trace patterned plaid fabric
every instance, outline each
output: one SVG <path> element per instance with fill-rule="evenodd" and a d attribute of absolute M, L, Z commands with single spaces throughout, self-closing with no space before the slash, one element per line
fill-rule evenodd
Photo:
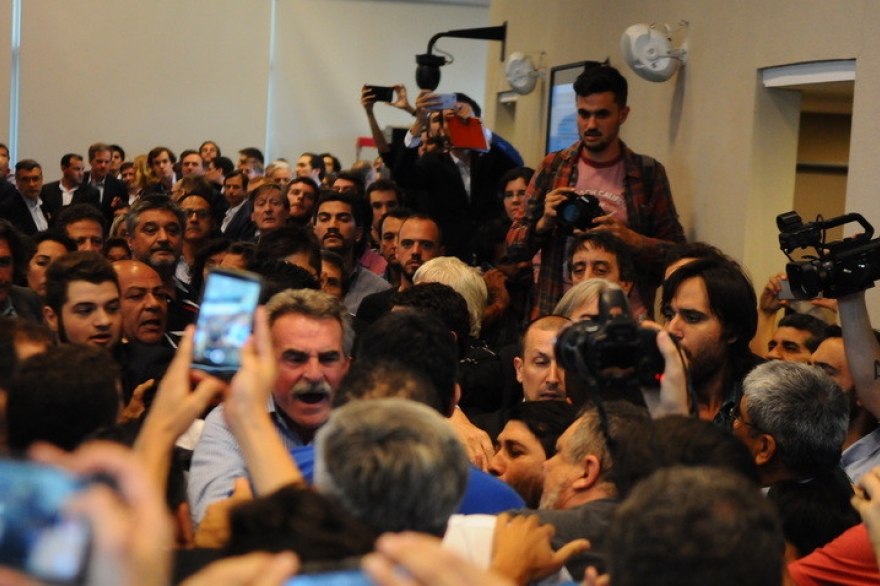
<path fill-rule="evenodd" d="M 621 141 L 625 167 L 625 197 L 629 222 L 629 228 L 645 237 L 645 245 L 634 258 L 637 271 L 636 287 L 647 309 L 652 310 L 655 291 L 661 280 L 667 251 L 671 245 L 684 242 L 685 238 L 673 201 L 667 176 L 662 165 L 649 157 L 634 153 Z M 531 315 L 533 319 L 550 313 L 562 295 L 562 280 L 567 230 L 559 226 L 544 234 L 534 234 L 534 227 L 542 216 L 546 193 L 560 187 L 574 187 L 577 182 L 577 168 L 581 145 L 579 141 L 568 148 L 546 156 L 527 191 L 528 202 L 525 215 L 513 224 L 507 236 L 508 254 L 515 258 L 531 258 L 541 250 L 541 265 Z M 646 193 L 646 183 L 650 184 L 650 193 Z"/>

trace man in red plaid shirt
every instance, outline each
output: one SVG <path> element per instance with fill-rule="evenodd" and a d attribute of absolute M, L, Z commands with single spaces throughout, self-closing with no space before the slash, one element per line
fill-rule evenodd
<path fill-rule="evenodd" d="M 563 292 L 563 270 L 567 240 L 572 236 L 572 228 L 561 224 L 557 216 L 558 205 L 578 193 L 591 194 L 597 198 L 604 214 L 594 219 L 591 229 L 611 232 L 628 244 L 633 251 L 637 271 L 636 292 L 649 313 L 653 308 L 654 293 L 662 278 L 667 247 L 685 240 L 672 197 L 664 167 L 649 156 L 633 153 L 619 138 L 619 128 L 627 119 L 629 108 L 626 104 L 628 88 L 626 80 L 615 68 L 603 64 L 586 68 L 575 82 L 579 141 L 566 149 L 547 155 L 529 187 L 527 208 L 524 216 L 514 222 L 507 237 L 509 254 L 522 258 L 530 258 L 540 250 L 541 262 L 536 292 L 532 307 L 532 318 L 551 313 Z"/>

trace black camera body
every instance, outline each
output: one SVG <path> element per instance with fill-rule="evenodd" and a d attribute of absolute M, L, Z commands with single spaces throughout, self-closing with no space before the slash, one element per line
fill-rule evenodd
<path fill-rule="evenodd" d="M 566 200 L 562 201 L 556 208 L 557 220 L 561 225 L 575 229 L 582 230 L 586 230 L 592 227 L 594 219 L 606 214 L 601 207 L 599 201 L 594 195 L 584 192 L 571 192 Z"/>
<path fill-rule="evenodd" d="M 797 299 L 812 299 L 820 294 L 834 299 L 871 288 L 880 277 L 880 239 L 872 240 L 874 229 L 861 214 L 852 213 L 827 220 L 820 219 L 804 224 L 798 214 L 793 211 L 777 216 L 780 248 L 791 261 L 785 267 L 792 292 Z M 863 233 L 836 242 L 825 242 L 825 230 L 856 221 L 863 229 Z M 816 254 L 800 261 L 793 260 L 790 253 L 799 248 L 813 248 Z"/>
<path fill-rule="evenodd" d="M 578 374 L 582 379 L 598 383 L 600 387 L 633 387 L 637 386 L 652 387 L 659 386 L 666 363 L 656 344 L 657 331 L 637 324 L 631 318 L 625 293 L 619 289 L 605 291 L 600 300 L 600 315 L 598 320 L 578 322 L 561 332 L 555 343 L 556 358 L 564 368 Z"/>

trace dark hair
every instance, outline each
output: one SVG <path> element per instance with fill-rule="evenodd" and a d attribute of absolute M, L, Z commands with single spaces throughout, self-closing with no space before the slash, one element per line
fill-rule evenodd
<path fill-rule="evenodd" d="M 796 548 L 798 557 L 807 555 L 817 548 L 824 546 L 845 531 L 861 522 L 859 514 L 849 503 L 854 494 L 851 483 L 843 470 L 838 467 L 828 472 L 806 480 L 783 480 L 772 485 L 767 493 L 767 500 L 775 506 L 781 518 L 783 530 L 786 540 Z"/>
<path fill-rule="evenodd" d="M 126 153 L 122 147 L 116 144 L 111 144 L 110 143 L 109 148 L 111 151 L 111 153 L 115 152 L 120 154 L 120 158 L 124 161 L 126 157 Z"/>
<path fill-rule="evenodd" d="M 220 169 L 225 177 L 229 177 L 235 170 L 235 165 L 232 160 L 226 157 L 217 155 L 218 156 L 211 160 L 210 162 L 215 168 Z M 246 188 L 246 184 L 244 184 L 245 190 Z"/>
<path fill-rule="evenodd" d="M 41 243 L 45 241 L 51 241 L 59 243 L 66 248 L 69 253 L 77 250 L 75 242 L 62 231 L 54 228 L 35 233 L 31 238 L 35 247 L 31 257 L 36 251 L 36 247 Z"/>
<path fill-rule="evenodd" d="M 241 177 L 242 181 L 242 186 L 246 194 L 248 189 L 249 176 L 241 170 L 235 169 L 228 174 L 224 173 L 225 180 L 235 177 Z"/>
<path fill-rule="evenodd" d="M 825 338 L 828 324 L 822 320 L 812 315 L 799 313 L 793 313 L 783 317 L 777 324 L 777 329 L 783 327 L 790 327 L 799 330 L 808 332 L 810 334 L 805 342 L 805 346 L 811 353 L 814 352 Z"/>
<path fill-rule="evenodd" d="M 320 192 L 321 188 L 311 177 L 307 177 L 295 176 L 288 184 L 288 191 L 293 184 L 303 183 L 309 186 L 314 190 L 316 198 Z"/>
<path fill-rule="evenodd" d="M 675 466 L 711 466 L 729 469 L 742 475 L 756 488 L 759 484 L 759 475 L 754 461 L 746 445 L 729 432 L 708 421 L 681 416 L 668 416 L 656 420 L 646 421 L 627 430 L 617 438 L 613 476 L 620 498 L 625 498 L 637 484 L 659 469 Z"/>
<path fill-rule="evenodd" d="M 710 583 L 716 586 L 780 586 L 783 567 L 784 538 L 774 509 L 752 484 L 730 471 L 710 467 L 690 468 L 675 467 L 662 469 L 640 484 L 616 511 L 607 535 L 608 569 L 614 586 L 702 586 Z"/>
<path fill-rule="evenodd" d="M 327 189 L 321 189 L 313 211 L 313 216 L 316 220 L 320 208 L 324 203 L 331 202 L 341 202 L 349 206 L 354 220 L 357 227 L 368 229 L 372 223 L 372 210 L 365 202 L 363 198 L 358 195 L 342 192 L 338 192 Z"/>
<path fill-rule="evenodd" d="M 118 288 L 118 281 L 116 273 L 109 261 L 98 253 L 90 251 L 76 251 L 65 254 L 54 261 L 48 266 L 46 273 L 46 292 L 45 305 L 49 307 L 60 317 L 62 308 L 68 299 L 69 283 L 76 281 L 84 281 L 94 284 L 100 284 L 106 282 L 113 282 Z"/>
<path fill-rule="evenodd" d="M 398 306 L 405 307 L 432 314 L 443 322 L 456 336 L 459 348 L 463 350 L 471 328 L 470 316 L 466 302 L 463 296 L 449 286 L 441 283 L 432 282 L 418 284 L 394 293 L 389 300 L 390 307 Z"/>
<path fill-rule="evenodd" d="M 131 250 L 126 239 L 117 237 L 115 238 L 111 238 L 106 241 L 104 245 L 104 251 L 105 257 L 111 248 L 124 248 L 131 259 Z"/>
<path fill-rule="evenodd" d="M 356 194 L 359 198 L 364 199 L 364 178 L 356 174 L 349 170 L 350 171 L 343 171 L 337 174 L 334 178 L 334 182 L 340 179 L 354 183 Z"/>
<path fill-rule="evenodd" d="M 181 161 L 188 156 L 193 155 L 195 155 L 200 156 L 198 152 L 192 149 L 187 149 L 185 150 L 179 154 L 179 160 Z M 201 160 L 200 163 L 201 165 Z"/>
<path fill-rule="evenodd" d="M 335 252 L 327 249 L 321 249 L 321 256 L 322 262 L 327 262 L 339 269 L 342 276 L 342 287 L 343 295 L 348 292 L 348 288 L 350 284 L 350 278 L 345 268 L 345 262 L 342 256 Z"/>
<path fill-rule="evenodd" d="M 709 305 L 712 311 L 719 319 L 722 325 L 724 337 L 735 340 L 728 345 L 734 380 L 741 378 L 753 364 L 752 354 L 749 348 L 749 342 L 754 337 L 757 327 L 757 298 L 750 280 L 740 265 L 733 261 L 718 259 L 698 259 L 675 270 L 663 284 L 662 302 L 661 307 L 668 308 L 678 289 L 686 280 L 698 277 L 702 279 L 707 291 Z"/>
<path fill-rule="evenodd" d="M 172 150 L 162 146 L 157 146 L 150 150 L 147 156 L 147 166 L 152 167 L 154 160 L 158 157 L 164 152 L 166 152 L 172 164 L 177 163 L 177 158 Z"/>
<path fill-rule="evenodd" d="M 220 157 L 222 153 L 221 154 L 221 150 L 219 146 L 216 142 L 209 140 L 207 140 L 202 143 L 199 147 L 199 152 L 208 144 L 212 144 L 215 148 L 217 152 L 217 157 L 216 155 L 215 159 Z M 227 160 L 229 160 L 228 157 Z"/>
<path fill-rule="evenodd" d="M 309 163 L 312 169 L 317 169 L 319 172 L 319 180 L 323 181 L 326 175 L 326 170 L 324 162 L 322 157 L 314 153 L 310 152 L 305 152 L 300 156 L 303 157 L 304 156 L 309 157 Z"/>
<path fill-rule="evenodd" d="M 73 153 L 66 153 L 61 159 L 60 164 L 62 168 L 68 168 L 72 163 L 75 159 L 81 161 L 84 159 L 81 155 Z"/>
<path fill-rule="evenodd" d="M 200 295 L 204 282 L 204 271 L 206 263 L 210 257 L 221 252 L 227 252 L 232 243 L 229 239 L 223 238 L 218 238 L 207 241 L 195 251 L 193 264 L 189 267 L 190 283 L 189 289 L 195 295 Z"/>
<path fill-rule="evenodd" d="M 632 248 L 620 238 L 610 232 L 601 231 L 597 232 L 587 232 L 574 236 L 566 255 L 566 260 L 569 273 L 573 271 L 573 258 L 576 252 L 588 243 L 599 249 L 613 254 L 616 260 L 621 281 L 631 283 L 635 281 L 636 273 Z"/>
<path fill-rule="evenodd" d="M 396 360 L 422 374 L 430 381 L 437 392 L 438 402 L 434 406 L 443 416 L 448 416 L 453 405 L 458 367 L 458 354 L 455 340 L 449 328 L 433 315 L 412 310 L 390 311 L 368 327 L 357 337 L 354 354 L 356 361 L 363 361 L 369 364 L 384 360 Z"/>
<path fill-rule="evenodd" d="M 45 353 L 35 355 L 22 362 L 9 385 L 7 411 L 10 448 L 22 451 L 35 441 L 46 441 L 66 450 L 72 450 L 91 434 L 98 430 L 115 424 L 120 404 L 120 398 L 117 386 L 120 376 L 120 367 L 106 350 L 85 345 L 65 344 L 48 349 Z"/>
<path fill-rule="evenodd" d="M 245 266 L 249 266 L 254 260 L 256 252 L 256 244 L 252 242 L 240 241 L 233 241 L 227 251 L 227 254 L 239 255 L 243 257 Z"/>
<path fill-rule="evenodd" d="M 628 92 L 628 85 L 627 81 L 616 68 L 606 65 L 601 65 L 593 67 L 587 67 L 577 78 L 573 84 L 573 89 L 578 97 L 584 97 L 594 94 L 608 92 L 613 93 L 617 104 L 621 108 L 627 106 Z"/>
<path fill-rule="evenodd" d="M 27 171 L 31 171 L 35 169 L 42 169 L 41 165 L 36 161 L 32 159 L 22 159 L 15 164 L 15 174 L 22 170 Z"/>
<path fill-rule="evenodd" d="M 214 191 L 210 183 L 205 177 L 200 175 L 190 174 L 179 179 L 179 188 L 184 194 L 177 198 L 178 202 L 183 199 L 186 195 L 190 195 L 194 194 L 202 197 L 210 204 L 213 200 Z M 194 152 L 190 154 L 198 154 Z"/>
<path fill-rule="evenodd" d="M 174 214 L 179 223 L 182 234 L 186 224 L 186 218 L 181 208 L 172 200 L 168 196 L 159 194 L 142 196 L 132 205 L 126 217 L 126 229 L 129 235 L 134 235 L 142 213 L 155 210 L 168 211 Z"/>
<path fill-rule="evenodd" d="M 523 423 L 542 445 L 546 459 L 550 458 L 556 454 L 556 444 L 559 437 L 577 418 L 578 408 L 566 401 L 525 401 L 514 405 L 504 412 L 504 424 L 513 421 L 518 421 Z"/>
<path fill-rule="evenodd" d="M 474 240 L 474 249 L 476 257 L 476 261 L 478 265 L 486 264 L 495 265 L 496 246 L 506 243 L 506 236 L 512 223 L 507 217 L 503 218 L 499 217 L 479 227 Z"/>
<path fill-rule="evenodd" d="M 504 191 L 508 183 L 509 183 L 518 179 L 523 179 L 528 187 L 531 181 L 531 180 L 535 173 L 535 169 L 528 167 L 518 167 L 509 170 L 502 176 L 498 184 L 498 189 L 499 197 L 503 198 Z"/>
<path fill-rule="evenodd" d="M 333 407 L 339 407 L 353 400 L 388 398 L 403 398 L 424 404 L 446 415 L 450 406 L 441 402 L 434 387 L 423 372 L 418 371 L 396 359 L 385 358 L 376 361 L 356 360 L 344 378 L 334 397 Z"/>
<path fill-rule="evenodd" d="M 476 101 L 466 94 L 461 92 L 456 92 L 456 101 L 468 104 L 472 108 L 473 112 L 476 117 L 481 117 L 482 109 Z"/>
<path fill-rule="evenodd" d="M 323 162 L 324 158 L 330 157 L 333 162 L 334 168 L 333 173 L 337 173 L 342 170 L 341 164 L 338 158 L 332 155 L 332 154 L 328 152 L 326 153 L 321 153 L 320 156 Z M 325 166 L 325 173 L 329 171 L 326 170 L 326 163 Z"/>
<path fill-rule="evenodd" d="M 130 161 L 126 161 L 121 164 L 119 169 L 120 173 L 124 171 L 129 169 L 134 168 L 134 163 Z"/>
<path fill-rule="evenodd" d="M 13 278 L 14 282 L 20 285 L 25 285 L 27 281 L 28 264 L 31 257 L 33 256 L 35 248 L 33 243 L 27 236 L 22 233 L 11 223 L 7 220 L 0 218 L 0 239 L 6 242 L 9 247 L 13 257 Z"/>
<path fill-rule="evenodd" d="M 304 289 L 321 290 L 317 278 L 300 266 L 278 259 L 273 260 L 257 260 L 249 266 L 250 270 L 259 274 L 263 277 L 263 285 L 260 297 L 260 304 L 265 304 L 277 293 L 290 289 Z"/>
<path fill-rule="evenodd" d="M 683 259 L 691 259 L 695 260 L 704 259 L 712 259 L 727 262 L 737 262 L 718 248 L 705 242 L 696 241 L 673 245 L 669 248 L 665 258 L 665 266 L 667 267 Z"/>
<path fill-rule="evenodd" d="M 55 228 L 66 232 L 67 225 L 81 221 L 88 220 L 96 222 L 101 226 L 102 233 L 105 233 L 107 228 L 105 218 L 98 208 L 90 204 L 82 203 L 66 206 L 60 210 L 55 223 Z"/>
<path fill-rule="evenodd" d="M 0 317 L 0 389 L 7 389 L 9 382 L 19 363 L 17 351 L 17 344 L 23 340 L 34 342 L 43 343 L 48 347 L 56 345 L 56 337 L 45 324 L 18 317 Z M 0 426 L 4 425 L 6 421 L 0 420 Z"/>
<path fill-rule="evenodd" d="M 383 215 L 380 221 L 380 237 L 383 225 L 386 218 L 406 219 L 413 216 L 416 212 L 410 208 L 400 206 L 391 209 Z"/>
<path fill-rule="evenodd" d="M 250 159 L 256 160 L 261 166 L 265 164 L 264 156 L 261 150 L 255 147 L 247 147 L 240 150 L 239 154 L 244 156 Z"/>
<path fill-rule="evenodd" d="M 255 253 L 255 261 L 260 262 L 271 260 L 282 260 L 291 255 L 299 253 L 306 253 L 311 267 L 315 270 L 315 274 L 320 274 L 321 270 L 320 244 L 310 227 L 304 227 L 293 224 L 288 224 L 261 236 L 257 243 Z"/>
<path fill-rule="evenodd" d="M 239 505 L 232 510 L 229 517 L 230 529 L 230 539 L 225 548 L 225 555 L 232 556 L 258 551 L 275 552 L 294 551 L 302 562 L 314 562 L 340 560 L 369 553 L 377 536 L 374 531 L 352 518 L 343 509 L 323 495 L 302 485 L 289 485 L 270 494 Z"/>
<path fill-rule="evenodd" d="M 370 196 L 374 191 L 393 191 L 397 197 L 398 207 L 403 205 L 404 201 L 404 193 L 400 186 L 394 181 L 390 179 L 378 179 L 370 184 L 366 189 L 365 193 L 365 197 L 368 203 L 369 202 Z"/>

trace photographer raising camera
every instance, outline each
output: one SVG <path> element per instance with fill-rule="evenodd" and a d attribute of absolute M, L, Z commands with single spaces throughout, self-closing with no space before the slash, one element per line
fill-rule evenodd
<path fill-rule="evenodd" d="M 520 259 L 530 259 L 540 250 L 541 262 L 535 298 L 531 313 L 533 318 L 549 314 L 564 292 L 563 269 L 567 240 L 578 230 L 608 231 L 618 237 L 632 249 L 638 276 L 630 301 L 651 309 L 656 289 L 662 279 L 663 264 L 668 247 L 685 240 L 663 166 L 650 157 L 634 153 L 619 139 L 619 129 L 628 117 L 627 82 L 617 70 L 606 65 L 588 66 L 574 83 L 576 98 L 579 141 L 566 149 L 546 156 L 528 189 L 528 202 L 525 214 L 514 222 L 507 237 L 508 255 Z"/>

